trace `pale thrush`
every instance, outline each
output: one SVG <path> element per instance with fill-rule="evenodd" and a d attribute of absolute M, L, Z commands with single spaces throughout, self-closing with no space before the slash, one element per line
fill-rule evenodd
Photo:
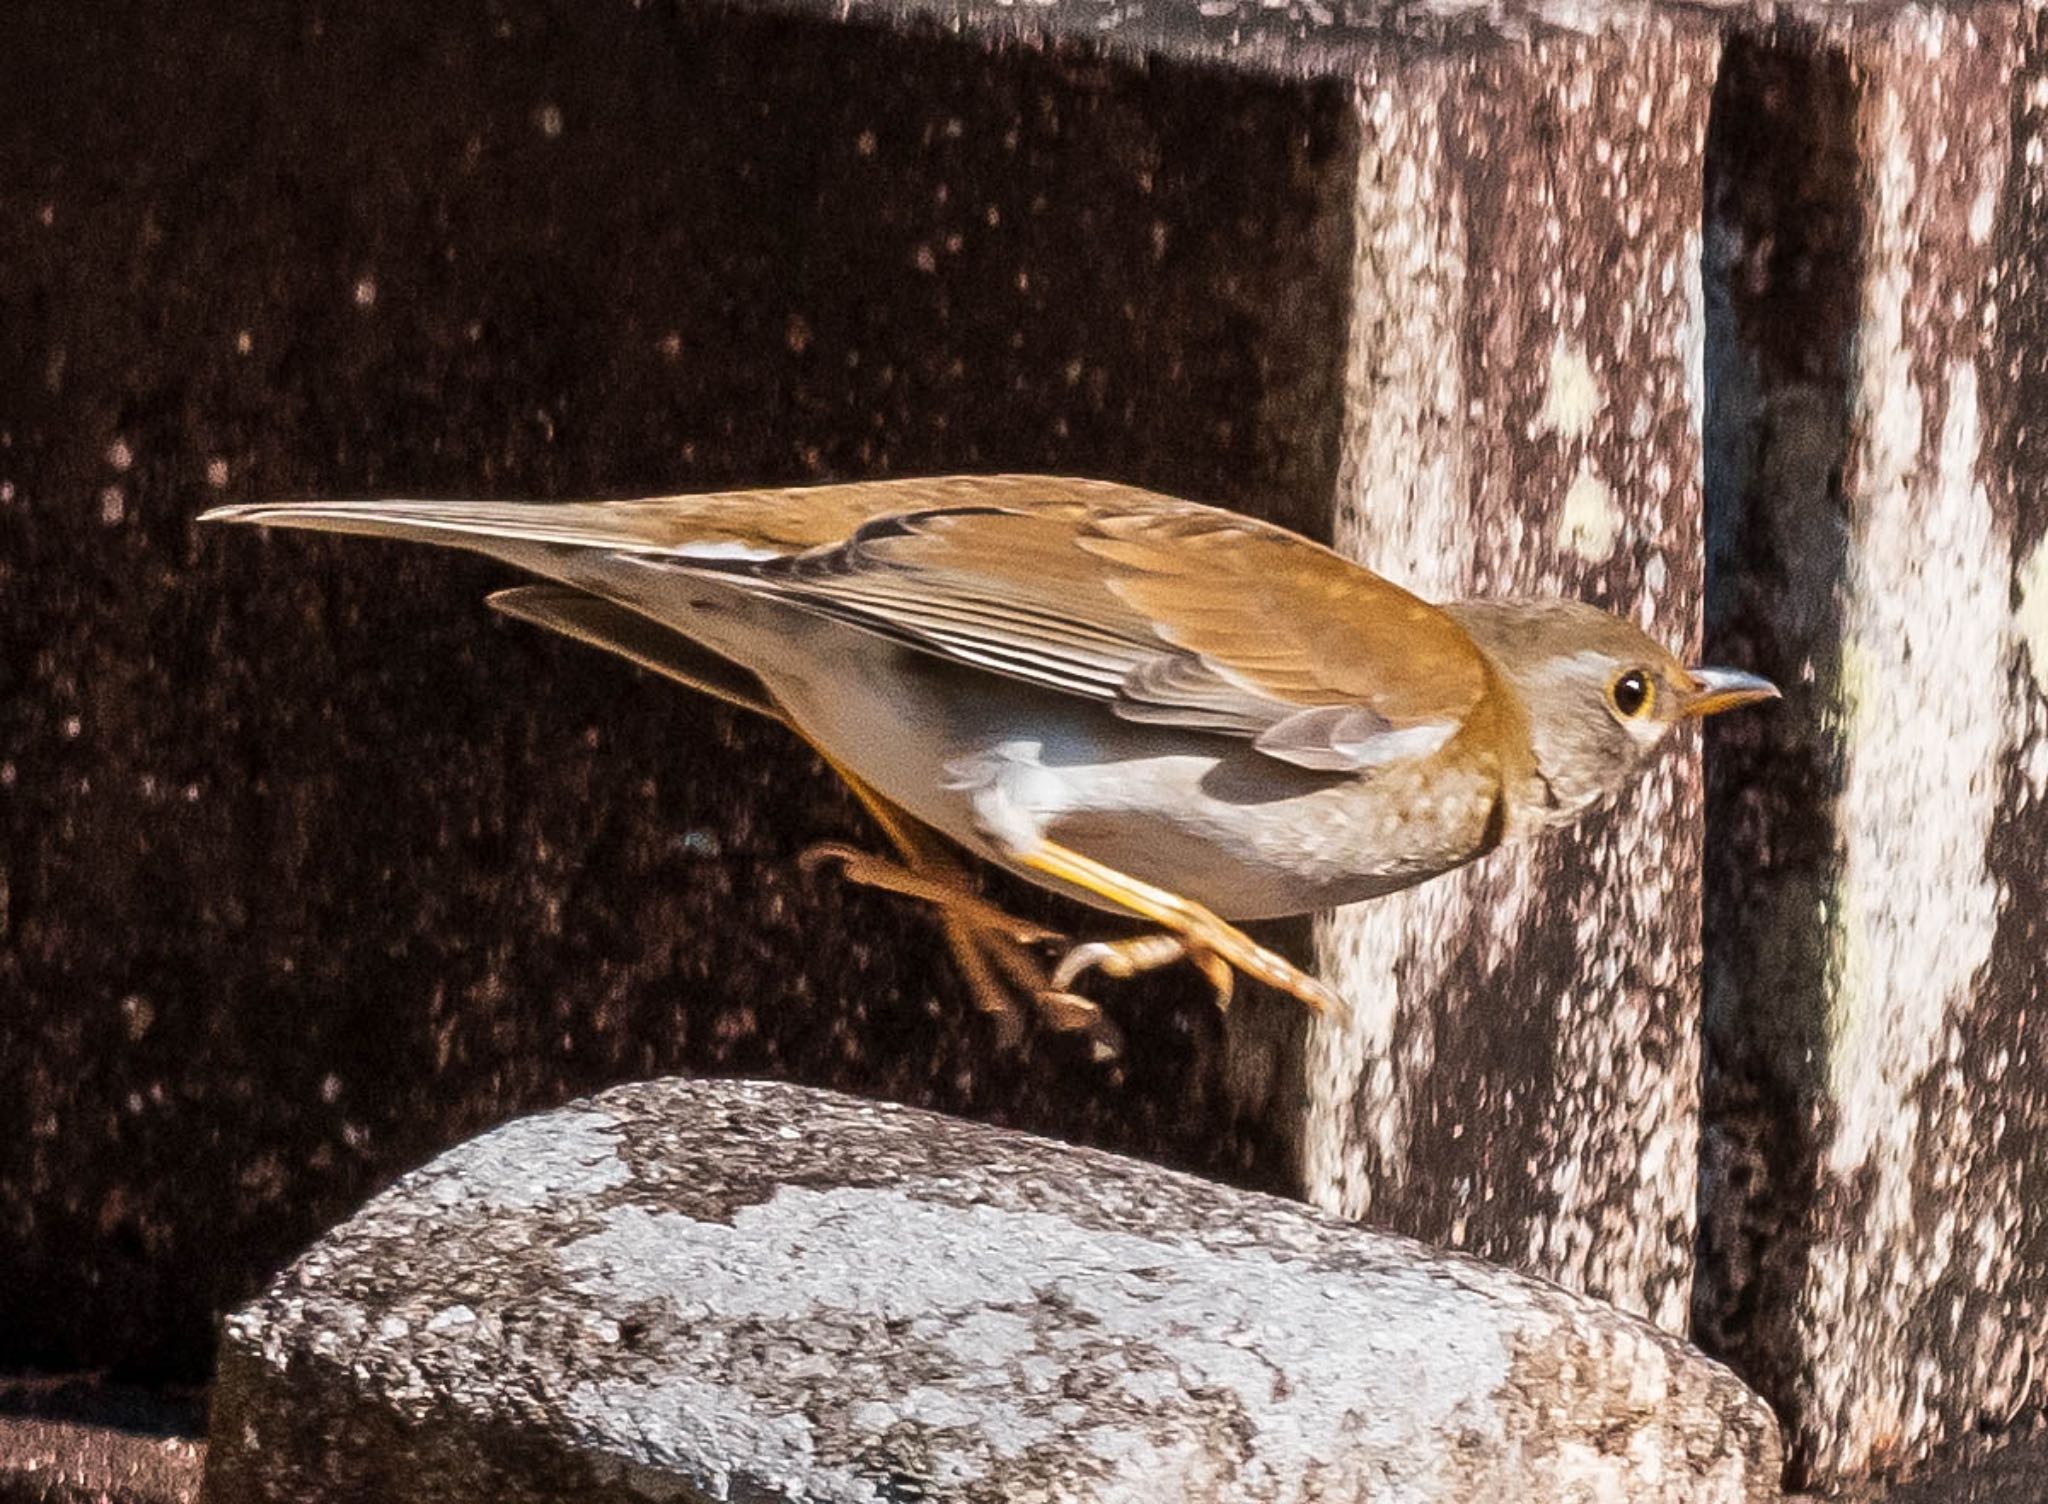
<path fill-rule="evenodd" d="M 480 551 L 556 582 L 501 592 L 490 604 L 790 725 L 848 781 L 903 856 L 901 865 L 830 845 L 851 876 L 935 903 L 978 1001 L 1000 1012 L 1016 987 L 1062 1027 L 1094 1027 L 1100 1011 L 1067 989 L 1090 966 L 1121 975 L 1188 957 L 1227 1002 L 1234 967 L 1325 1011 L 1342 1011 L 1335 994 L 1230 923 L 1328 908 L 1418 883 L 1514 839 L 1567 822 L 1622 787 L 1680 721 L 1777 696 L 1769 682 L 1736 670 L 1687 667 L 1630 623 L 1586 604 L 1554 600 L 1470 600 L 1435 607 L 1332 551 L 1269 523 L 1120 484 L 1003 475 L 925 479 L 553 505 L 455 501 L 286 502 L 217 508 L 203 518 L 409 539 Z M 1029 947 L 1057 937 L 987 904 L 938 834 L 1044 887 L 1160 927 L 1157 933 L 1080 945 L 1049 970 Z"/>

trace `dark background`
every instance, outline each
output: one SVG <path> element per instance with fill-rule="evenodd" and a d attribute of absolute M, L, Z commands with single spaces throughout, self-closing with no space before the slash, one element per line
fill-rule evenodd
<path fill-rule="evenodd" d="M 489 1123 L 627 1077 L 679 1071 L 783 1075 L 1045 1129 L 1268 1186 L 1286 1181 L 1258 1061 L 1232 1057 L 1197 989 L 1163 983 L 1105 993 L 1131 1039 L 1124 1063 L 1102 1068 L 1066 1039 L 998 1057 L 924 918 L 899 901 L 800 877 L 793 860 L 814 839 L 875 837 L 791 738 L 483 609 L 504 573 L 462 558 L 363 542 L 195 530 L 193 516 L 217 501 L 378 493 L 566 498 L 954 470 L 1041 469 L 1123 478 L 1302 522 L 1330 495 L 1348 211 L 1316 168 L 1347 146 L 1333 85 L 1270 86 L 1182 67 L 1117 70 L 1055 48 L 992 64 L 980 46 L 917 29 L 881 69 L 860 28 L 652 3 L 137 4 L 108 10 L 34 0 L 10 5 L 0 63 L 0 1367 L 97 1368 L 148 1379 L 203 1377 L 217 1314 L 394 1174 Z"/>

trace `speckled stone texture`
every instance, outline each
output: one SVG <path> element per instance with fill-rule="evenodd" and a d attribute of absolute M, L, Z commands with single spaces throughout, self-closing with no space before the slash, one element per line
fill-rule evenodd
<path fill-rule="evenodd" d="M 1711 806 L 1706 1217 L 1696 1329 L 1782 1407 L 1797 1474 L 1823 1482 L 1912 1470 L 2039 1427 L 2048 1388 L 2048 1080 L 2042 1058 L 2048 834 L 2048 287 L 2048 52 L 2039 12 L 1987 5 L 1961 14 L 1913 7 L 1755 35 L 1732 52 L 1723 80 L 1707 228 L 1717 495 L 1711 638 L 1789 689 L 1782 714 L 1723 727 Z"/>
<path fill-rule="evenodd" d="M 1389 57 L 1361 72 L 1355 106 L 1361 150 L 1336 536 L 1341 547 L 1430 596 L 1532 594 L 1589 598 L 1631 617 L 1682 652 L 1694 648 L 1701 589 L 1699 166 L 1718 44 L 1677 15 L 1463 59 Z M 1683 1330 L 1691 1278 L 1697 1163 L 1700 792 L 1696 746 L 1687 740 L 1617 805 L 1565 837 L 1502 853 L 1448 879 L 1330 916 L 1318 927 L 1321 964 L 1359 1013 L 1352 1030 L 1317 1029 L 1309 1042 L 1300 1156 L 1306 1193 L 1319 1204 L 1552 1277 Z"/>
<path fill-rule="evenodd" d="M 687 1069 L 787 1076 L 1029 1125 L 1316 1199 L 1507 1258 L 1675 1321 L 1689 1266 L 1696 815 L 1685 756 L 1590 831 L 1323 938 L 1326 963 L 1371 1021 L 1359 1037 L 1305 1041 L 1291 1005 L 1247 997 L 1226 1027 L 1186 975 L 1104 990 L 1130 1045 L 1114 1069 L 1057 1039 L 999 1058 L 922 917 L 894 899 L 801 879 L 793 859 L 813 839 L 866 836 L 848 802 L 786 737 L 484 612 L 488 566 L 354 541 L 197 534 L 189 519 L 213 500 L 407 491 L 547 498 L 999 467 L 1101 475 L 1238 506 L 1319 532 L 1426 588 L 1539 586 L 1591 593 L 1686 639 L 1698 588 L 1688 235 L 1712 42 L 1691 10 L 1403 7 L 1331 17 L 1317 8 L 799 5 L 782 11 L 504 0 L 284 12 L 247 0 L 95 10 L 24 0 L 0 49 L 0 287 L 0 514 L 0 1361 L 202 1375 L 216 1314 L 390 1177 L 482 1126 L 621 1078 Z"/>
<path fill-rule="evenodd" d="M 0 1504 L 198 1504 L 204 1456 L 204 1444 L 190 1439 L 138 1435 L 118 1427 L 0 1416 Z"/>
<path fill-rule="evenodd" d="M 359 1499 L 859 1501 L 925 1499 L 971 1504 L 1195 1504 L 1425 1498 L 1437 1503 L 1655 1497 L 1668 1503 L 1775 1499 L 1779 1456 L 1770 1413 L 1728 1371 L 1646 1324 L 1546 1284 L 1263 1197 L 1024 1135 L 787 1085 L 668 1081 L 639 1084 L 492 1130 L 406 1178 L 323 1239 L 227 1326 L 206 1477 L 211 1504 Z"/>

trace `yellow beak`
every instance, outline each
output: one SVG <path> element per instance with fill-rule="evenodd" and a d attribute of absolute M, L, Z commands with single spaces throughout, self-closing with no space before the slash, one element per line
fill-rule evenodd
<path fill-rule="evenodd" d="M 1678 709 L 1680 717 L 1702 717 L 1748 705 L 1781 699 L 1781 692 L 1773 683 L 1759 676 L 1738 670 L 1700 666 L 1687 671 L 1695 687 L 1685 697 Z"/>

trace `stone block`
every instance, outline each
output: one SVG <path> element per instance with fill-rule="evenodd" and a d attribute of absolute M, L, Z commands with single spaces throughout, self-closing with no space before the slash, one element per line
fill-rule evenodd
<path fill-rule="evenodd" d="M 1695 645 L 1701 585 L 1699 179 L 1718 45 L 1711 33 L 1663 12 L 1449 60 L 1386 58 L 1360 70 L 1352 306 L 1337 503 L 1338 545 L 1429 596 L 1528 594 L 1588 597 L 1633 618 L 1683 652 Z M 1360 1014 L 1351 1032 L 1317 1029 L 1306 1047 L 1307 1104 L 1299 1120 L 1303 1189 L 1318 1204 L 1543 1274 L 1683 1329 L 1691 1281 L 1696 1182 L 1700 802 L 1696 746 L 1667 757 L 1629 796 L 1565 837 L 1500 853 L 1453 877 L 1326 917 L 1318 926 L 1319 960 Z"/>
<path fill-rule="evenodd" d="M 1788 688 L 1783 714 L 1722 730 L 1710 801 L 1705 1228 L 1695 1328 L 1781 1407 L 1796 1473 L 1824 1484 L 1915 1469 L 2029 1430 L 2047 1402 L 2048 1084 L 2040 1054 L 2048 778 L 2048 528 L 2043 285 L 2048 64 L 2038 10 L 1912 7 L 1756 32 L 1732 48 L 1715 110 L 1722 134 L 1709 152 L 1710 440 L 1717 454 L 1709 637 Z"/>
<path fill-rule="evenodd" d="M 406 1177 L 320 1241 L 227 1326 L 205 1480 L 211 1504 L 364 1499 L 825 1501 L 941 1499 L 966 1504 L 1192 1504 L 1426 1498 L 1441 1504 L 1651 1497 L 1669 1503 L 1776 1499 L 1779 1458 L 1771 1415 L 1728 1371 L 1646 1323 L 1548 1284 L 1260 1196 L 1024 1135 L 787 1085 L 669 1081 L 638 1084 L 492 1130 Z"/>

